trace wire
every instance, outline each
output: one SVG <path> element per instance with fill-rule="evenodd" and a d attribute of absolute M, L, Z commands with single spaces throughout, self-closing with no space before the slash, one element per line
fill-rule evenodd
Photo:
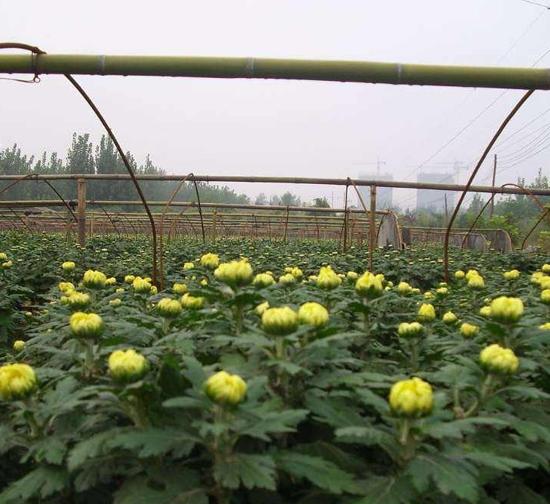
<path fill-rule="evenodd" d="M 550 6 L 537 2 L 533 0 L 521 0 L 519 1 L 533 5 L 545 8 L 545 9 L 550 10 Z"/>

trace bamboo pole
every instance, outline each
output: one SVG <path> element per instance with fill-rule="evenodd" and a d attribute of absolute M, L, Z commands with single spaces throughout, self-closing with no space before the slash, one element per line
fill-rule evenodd
<path fill-rule="evenodd" d="M 78 241 L 80 246 L 85 246 L 86 238 L 86 179 L 77 179 L 77 194 L 78 204 L 77 208 L 78 218 Z"/>
<path fill-rule="evenodd" d="M 376 234 L 376 225 L 375 221 L 376 203 L 377 188 L 376 185 L 371 186 L 370 201 L 370 210 L 369 217 L 370 215 L 369 232 L 369 271 L 373 271 L 374 250 L 375 246 Z"/>
<path fill-rule="evenodd" d="M 32 55 L 4 54 L 0 56 L 0 73 L 96 75 L 149 76 L 266 79 L 281 79 L 394 84 L 525 89 L 550 89 L 550 74 L 548 69 L 411 64 L 359 61 L 317 60 L 227 57 L 107 55 L 47 54 Z"/>

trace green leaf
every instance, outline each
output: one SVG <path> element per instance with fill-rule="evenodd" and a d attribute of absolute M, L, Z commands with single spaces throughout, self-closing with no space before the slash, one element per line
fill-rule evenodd
<path fill-rule="evenodd" d="M 297 478 L 304 478 L 320 488 L 334 494 L 341 494 L 345 492 L 352 493 L 358 493 L 359 489 L 352 475 L 344 471 L 334 464 L 322 458 L 287 451 L 275 453 L 275 458 L 278 468 Z"/>
<path fill-rule="evenodd" d="M 94 435 L 76 444 L 69 454 L 67 465 L 69 471 L 71 472 L 80 467 L 87 459 L 96 457 L 103 453 L 104 444 L 123 430 L 120 428 L 114 428 Z"/>
<path fill-rule="evenodd" d="M 208 497 L 204 489 L 199 486 L 200 482 L 196 473 L 188 470 L 174 471 L 160 481 L 152 481 L 143 475 L 128 479 L 114 495 L 114 504 L 208 504 Z"/>
<path fill-rule="evenodd" d="M 22 478 L 13 483 L 5 490 L 0 495 L 0 504 L 6 504 L 40 498 L 46 498 L 64 489 L 68 482 L 68 476 L 65 470 L 59 467 L 47 466 L 40 466 L 28 473 Z"/>
<path fill-rule="evenodd" d="M 441 455 L 420 455 L 411 461 L 405 473 L 411 477 L 413 484 L 417 490 L 421 492 L 426 490 L 429 486 L 429 482 L 433 481 L 439 490 L 445 495 L 453 494 L 469 502 L 477 502 L 478 498 L 478 484 L 476 478 L 477 475 L 474 467 L 467 463 L 457 458 L 452 459 Z"/>
<path fill-rule="evenodd" d="M 364 496 L 359 500 L 353 502 L 353 504 L 408 504 L 413 501 L 414 491 L 406 478 L 386 477 L 371 476 L 365 483 L 362 483 L 362 493 Z"/>
<path fill-rule="evenodd" d="M 196 440 L 188 435 L 179 431 L 168 429 L 162 429 L 150 428 L 142 430 L 133 430 L 120 433 L 114 436 L 105 443 L 105 449 L 110 450 L 116 448 L 126 449 L 133 452 L 140 458 L 144 458 L 162 455 L 175 450 L 180 455 L 187 455 L 192 449 Z"/>
<path fill-rule="evenodd" d="M 273 460 L 270 456 L 239 453 L 235 453 L 214 464 L 214 478 L 224 487 L 231 489 L 238 489 L 241 483 L 248 489 L 256 488 L 264 488 L 270 490 L 276 490 L 275 473 L 275 465 Z"/>
<path fill-rule="evenodd" d="M 308 410 L 287 410 L 279 412 L 276 411 L 263 414 L 258 420 L 254 421 L 244 429 L 238 432 L 242 435 L 246 435 L 266 441 L 270 440 L 269 434 L 284 433 L 295 432 L 297 426 L 302 420 L 306 418 L 309 412 Z"/>

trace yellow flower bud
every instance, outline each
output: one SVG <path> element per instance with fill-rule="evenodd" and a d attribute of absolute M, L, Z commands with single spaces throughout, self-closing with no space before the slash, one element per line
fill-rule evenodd
<path fill-rule="evenodd" d="M 268 308 L 262 315 L 262 326 L 265 331 L 271 334 L 278 335 L 284 335 L 289 334 L 296 330 L 298 323 L 298 317 L 297 312 L 286 306 L 285 307 L 275 308 Z"/>
<path fill-rule="evenodd" d="M 132 284 L 134 281 L 136 277 L 133 275 L 127 275 L 124 277 L 124 281 L 129 284 Z"/>
<path fill-rule="evenodd" d="M 268 301 L 265 301 L 260 304 L 256 306 L 255 310 L 256 314 L 260 316 L 260 318 L 263 314 L 270 306 Z"/>
<path fill-rule="evenodd" d="M 8 401 L 11 400 L 18 400 L 27 397 L 34 391 L 37 386 L 37 381 L 35 373 L 32 367 L 26 364 L 16 363 L 12 364 L 7 364 L 0 367 L 0 399 Z"/>
<path fill-rule="evenodd" d="M 547 264 L 542 265 L 541 269 L 543 273 L 550 273 L 550 264 L 545 263 Z"/>
<path fill-rule="evenodd" d="M 550 276 L 545 276 L 540 279 L 539 285 L 541 289 L 541 290 L 545 290 L 550 289 Z"/>
<path fill-rule="evenodd" d="M 405 281 L 401 281 L 398 285 L 397 288 L 397 292 L 401 295 L 407 295 L 411 294 L 413 289 L 411 285 Z"/>
<path fill-rule="evenodd" d="M 12 267 L 13 265 L 13 263 L 10 259 L 9 261 L 3 262 L 1 265 L 2 269 L 8 269 Z"/>
<path fill-rule="evenodd" d="M 434 306 L 431 304 L 427 304 L 423 303 L 420 307 L 418 311 L 417 317 L 419 321 L 424 322 L 429 322 L 433 321 L 436 317 L 436 312 Z"/>
<path fill-rule="evenodd" d="M 295 277 L 296 280 L 300 280 L 303 276 L 303 273 L 301 269 L 297 267 L 286 267 L 284 271 L 289 274 L 290 274 Z"/>
<path fill-rule="evenodd" d="M 541 279 L 545 277 L 545 273 L 541 271 L 536 271 L 538 272 L 534 272 L 531 276 L 531 283 L 536 284 L 540 284 Z"/>
<path fill-rule="evenodd" d="M 190 309 L 201 309 L 204 304 L 204 297 L 199 297 L 191 296 L 188 292 L 182 296 L 180 301 L 183 308 Z"/>
<path fill-rule="evenodd" d="M 124 350 L 117 350 L 111 353 L 108 359 L 108 365 L 110 374 L 113 380 L 120 382 L 127 383 L 133 382 L 138 380 L 144 376 L 148 370 L 148 363 L 145 357 L 132 349 Z"/>
<path fill-rule="evenodd" d="M 550 306 L 550 289 L 546 289 L 541 292 L 540 300 L 545 304 L 549 304 Z"/>
<path fill-rule="evenodd" d="M 434 297 L 433 293 L 429 291 L 425 292 L 423 296 L 426 300 L 433 299 Z"/>
<path fill-rule="evenodd" d="M 89 314 L 81 312 L 75 312 L 70 318 L 70 327 L 74 336 L 84 338 L 92 338 L 100 336 L 104 329 L 103 319 L 98 315 L 94 313 Z"/>
<path fill-rule="evenodd" d="M 84 287 L 96 289 L 102 288 L 105 286 L 107 278 L 105 274 L 99 271 L 91 270 L 88 270 L 84 273 L 83 280 Z"/>
<path fill-rule="evenodd" d="M 491 307 L 489 306 L 484 306 L 479 310 L 479 314 L 484 317 L 487 318 L 491 317 Z"/>
<path fill-rule="evenodd" d="M 156 308 L 160 316 L 167 318 L 175 318 L 181 314 L 182 310 L 182 306 L 179 301 L 168 298 L 162 298 L 157 304 Z"/>
<path fill-rule="evenodd" d="M 297 280 L 295 276 L 290 273 L 288 273 L 279 277 L 279 283 L 284 286 L 289 286 L 295 284 Z"/>
<path fill-rule="evenodd" d="M 493 344 L 481 350 L 480 357 L 481 365 L 489 372 L 500 374 L 512 374 L 516 372 L 519 366 L 519 360 L 512 350 L 507 348 L 504 348 L 497 344 Z"/>
<path fill-rule="evenodd" d="M 444 296 L 448 294 L 448 292 L 449 292 L 447 287 L 440 287 L 436 289 L 436 293 L 439 295 Z"/>
<path fill-rule="evenodd" d="M 114 277 L 110 277 L 106 279 L 105 284 L 105 285 L 110 286 L 112 286 L 116 284 L 116 278 Z"/>
<path fill-rule="evenodd" d="M 242 260 L 219 264 L 214 273 L 214 274 L 217 279 L 233 287 L 242 286 L 251 283 L 253 276 L 253 270 L 248 261 Z"/>
<path fill-rule="evenodd" d="M 0 261 L 7 261 L 8 259 L 8 257 L 6 253 L 2 252 L 0 252 Z"/>
<path fill-rule="evenodd" d="M 200 259 L 200 265 L 209 269 L 215 269 L 219 266 L 220 262 L 219 256 L 213 253 L 207 253 L 203 255 L 202 255 Z"/>
<path fill-rule="evenodd" d="M 337 287 L 342 283 L 342 279 L 334 272 L 330 266 L 326 266 L 321 268 L 319 273 L 317 276 L 316 285 L 320 288 L 326 290 L 331 290 Z"/>
<path fill-rule="evenodd" d="M 150 290 L 150 294 L 152 295 L 156 295 L 158 292 L 158 288 L 155 286 L 151 286 Z"/>
<path fill-rule="evenodd" d="M 80 293 L 72 290 L 66 298 L 66 304 L 73 310 L 80 310 L 86 307 L 90 304 L 91 300 L 90 296 L 85 293 Z"/>
<path fill-rule="evenodd" d="M 58 288 L 61 292 L 66 293 L 70 292 L 75 290 L 75 287 L 73 283 L 69 282 L 61 282 L 58 284 Z"/>
<path fill-rule="evenodd" d="M 74 270 L 76 266 L 75 262 L 71 261 L 67 261 L 62 263 L 61 268 L 66 272 L 70 272 Z"/>
<path fill-rule="evenodd" d="M 451 325 L 456 323 L 458 319 L 456 315 L 451 311 L 447 311 L 443 316 L 442 319 L 444 323 Z"/>
<path fill-rule="evenodd" d="M 480 276 L 479 272 L 478 271 L 474 269 L 470 269 L 465 275 L 466 280 L 470 280 L 470 278 L 478 276 Z"/>
<path fill-rule="evenodd" d="M 389 397 L 390 406 L 394 414 L 409 418 L 416 418 L 428 415 L 431 411 L 433 406 L 433 394 L 431 385 L 420 378 L 414 377 L 410 379 L 399 381 L 392 386 Z"/>
<path fill-rule="evenodd" d="M 247 390 L 247 384 L 239 375 L 232 375 L 224 371 L 221 371 L 208 378 L 204 385 L 204 389 L 207 396 L 214 402 L 224 405 L 235 406 L 244 400 Z"/>
<path fill-rule="evenodd" d="M 264 288 L 272 285 L 276 282 L 271 274 L 264 273 L 260 273 L 255 276 L 253 281 L 253 285 L 258 288 Z"/>
<path fill-rule="evenodd" d="M 121 305 L 122 304 L 122 300 L 118 298 L 117 298 L 109 301 L 109 304 L 114 307 L 117 307 Z"/>
<path fill-rule="evenodd" d="M 550 330 L 550 322 L 546 322 L 548 323 L 545 323 L 539 326 L 539 329 L 544 330 Z"/>
<path fill-rule="evenodd" d="M 361 296 L 371 299 L 379 297 L 383 294 L 384 290 L 382 282 L 384 278 L 380 278 L 380 277 L 369 272 L 365 272 L 362 276 L 358 278 L 355 287 L 357 293 Z"/>
<path fill-rule="evenodd" d="M 399 336 L 406 338 L 413 337 L 417 337 L 423 334 L 424 329 L 422 325 L 418 322 L 406 323 L 408 322 L 401 322 L 398 327 L 398 332 Z"/>
<path fill-rule="evenodd" d="M 21 340 L 16 340 L 13 344 L 13 350 L 17 352 L 18 352 L 22 351 L 25 347 L 25 341 Z"/>
<path fill-rule="evenodd" d="M 298 314 L 299 322 L 306 325 L 310 325 L 318 328 L 324 326 L 329 320 L 329 314 L 326 308 L 320 304 L 315 302 L 306 302 L 299 307 Z"/>
<path fill-rule="evenodd" d="M 350 280 L 354 281 L 358 279 L 359 275 L 354 271 L 348 271 L 346 275 L 346 277 Z"/>
<path fill-rule="evenodd" d="M 186 284 L 182 283 L 174 283 L 172 287 L 172 292 L 178 295 L 182 295 L 186 293 L 188 290 Z"/>
<path fill-rule="evenodd" d="M 466 338 L 469 338 L 475 336 L 479 331 L 479 327 L 476 325 L 468 323 L 463 323 L 460 327 L 460 331 L 462 335 Z"/>
<path fill-rule="evenodd" d="M 502 296 L 493 300 L 490 306 L 491 316 L 494 320 L 505 323 L 510 323 L 517 322 L 522 317 L 524 310 L 523 301 L 519 298 L 515 298 Z"/>
<path fill-rule="evenodd" d="M 510 281 L 518 279 L 520 275 L 520 272 L 516 269 L 512 269 L 514 270 L 507 271 L 503 273 L 503 276 L 506 280 Z"/>
<path fill-rule="evenodd" d="M 134 278 L 132 282 L 132 287 L 136 293 L 150 293 L 152 285 L 149 282 L 139 276 Z"/>
<path fill-rule="evenodd" d="M 115 292 L 121 294 L 119 293 L 123 293 L 125 292 L 124 288 L 117 288 L 115 291 Z"/>
<path fill-rule="evenodd" d="M 193 262 L 185 262 L 183 265 L 183 269 L 185 270 L 189 270 L 194 268 L 195 267 Z"/>
<path fill-rule="evenodd" d="M 479 275 L 472 275 L 468 280 L 468 284 L 467 282 L 468 287 L 472 288 L 473 289 L 483 289 L 485 286 L 484 278 Z"/>

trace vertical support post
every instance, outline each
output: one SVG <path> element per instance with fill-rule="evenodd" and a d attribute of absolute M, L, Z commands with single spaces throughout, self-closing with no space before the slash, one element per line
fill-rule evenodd
<path fill-rule="evenodd" d="M 217 238 L 217 208 L 215 208 L 213 214 L 212 233 L 214 242 Z"/>
<path fill-rule="evenodd" d="M 287 204 L 286 211 L 286 215 L 284 231 L 284 242 L 287 242 L 288 240 L 288 232 L 289 214 L 289 207 Z"/>
<path fill-rule="evenodd" d="M 369 225 L 369 269 L 372 273 L 373 267 L 374 251 L 376 244 L 375 245 L 376 237 L 376 199 L 377 189 L 376 185 L 372 185 L 370 191 L 370 202 Z"/>
<path fill-rule="evenodd" d="M 77 207 L 78 229 L 78 241 L 80 246 L 85 246 L 86 240 L 86 180 L 81 178 L 77 179 Z"/>
<path fill-rule="evenodd" d="M 448 214 L 448 204 L 447 195 L 445 192 L 444 197 L 444 203 L 445 217 L 444 226 L 446 227 L 448 224 L 449 217 Z"/>
<path fill-rule="evenodd" d="M 344 217 L 343 240 L 343 251 L 345 252 L 347 251 L 348 233 L 348 197 L 349 183 L 346 183 L 344 203 Z M 349 182 L 349 177 L 348 180 Z"/>
<path fill-rule="evenodd" d="M 492 186 L 494 189 L 495 185 L 496 178 L 497 162 L 497 154 L 495 154 L 494 157 L 493 169 L 492 178 Z M 490 214 L 490 218 L 494 217 L 493 216 L 494 210 L 494 203 L 495 195 L 493 192 L 493 196 L 491 202 Z"/>
<path fill-rule="evenodd" d="M 91 213 L 90 226 L 90 235 L 92 238 L 94 234 L 95 222 L 95 217 L 94 219 L 95 214 L 93 213 Z"/>

